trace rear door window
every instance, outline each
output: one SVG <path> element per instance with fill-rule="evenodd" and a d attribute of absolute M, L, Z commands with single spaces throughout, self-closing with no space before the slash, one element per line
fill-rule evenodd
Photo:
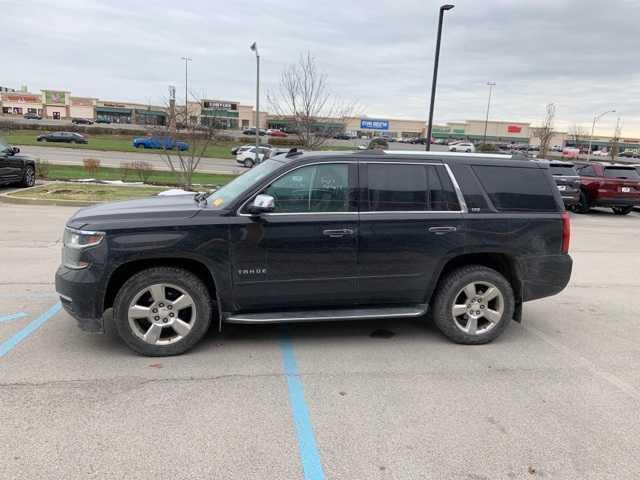
<path fill-rule="evenodd" d="M 368 196 L 369 210 L 381 212 L 386 211 L 459 211 L 460 207 L 454 188 L 444 166 L 436 165 L 410 164 L 384 164 L 372 163 L 367 165 L 368 171 Z"/>
<path fill-rule="evenodd" d="M 472 168 L 496 209 L 503 211 L 556 211 L 558 207 L 554 195 L 548 175 L 544 170 L 536 168 L 529 168 L 482 165 L 477 165 Z"/>

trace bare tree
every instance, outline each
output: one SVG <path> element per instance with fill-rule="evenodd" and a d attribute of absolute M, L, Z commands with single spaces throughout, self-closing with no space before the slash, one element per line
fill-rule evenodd
<path fill-rule="evenodd" d="M 588 135 L 586 130 L 582 127 L 576 124 L 574 124 L 569 130 L 569 138 L 574 144 L 577 149 L 584 145 L 587 141 Z"/>
<path fill-rule="evenodd" d="M 288 124 L 288 130 L 296 135 L 304 148 L 314 149 L 323 145 L 331 135 L 341 129 L 336 124 L 352 113 L 353 106 L 344 103 L 330 91 L 326 75 L 318 70 L 315 60 L 311 53 L 307 51 L 306 55 L 301 55 L 297 63 L 289 66 L 282 72 L 277 90 L 267 93 L 267 99 L 273 113 Z"/>
<path fill-rule="evenodd" d="M 166 125 L 159 129 L 163 150 L 162 156 L 170 169 L 177 177 L 179 184 L 186 190 L 192 190 L 193 184 L 193 175 L 198 169 L 209 147 L 218 143 L 221 139 L 218 133 L 219 121 L 214 117 L 198 117 L 200 99 L 196 102 L 190 102 L 188 107 L 169 109 L 174 112 L 175 117 Z M 180 142 L 184 142 L 188 148 L 182 151 Z M 176 132 L 175 125 L 180 125 L 180 130 Z"/>
<path fill-rule="evenodd" d="M 620 117 L 618 117 L 614 131 L 613 135 L 609 142 L 609 154 L 612 161 L 615 161 L 616 157 L 620 154 L 620 139 L 621 135 L 622 125 Z"/>
<path fill-rule="evenodd" d="M 550 103 L 546 105 L 546 113 L 541 127 L 534 128 L 533 131 L 534 137 L 539 138 L 540 142 L 539 151 L 539 156 L 543 158 L 548 154 L 550 144 L 554 131 L 555 105 L 556 104 Z"/>

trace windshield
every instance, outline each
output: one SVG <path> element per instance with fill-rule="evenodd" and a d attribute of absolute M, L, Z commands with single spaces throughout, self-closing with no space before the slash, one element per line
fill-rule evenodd
<path fill-rule="evenodd" d="M 239 176 L 210 195 L 207 200 L 209 206 L 214 209 L 220 209 L 224 208 L 236 199 L 240 195 L 262 179 L 283 165 L 282 163 L 272 160 L 267 160 L 243 174 Z"/>
<path fill-rule="evenodd" d="M 604 176 L 610 178 L 627 179 L 640 180 L 640 175 L 635 168 L 631 167 L 606 167 L 604 170 Z"/>
<path fill-rule="evenodd" d="M 567 176 L 576 176 L 578 175 L 575 169 L 572 165 L 558 165 L 550 164 L 550 168 L 552 175 Z"/>
<path fill-rule="evenodd" d="M 0 152 L 3 152 L 9 149 L 9 144 L 2 138 L 0 138 Z"/>

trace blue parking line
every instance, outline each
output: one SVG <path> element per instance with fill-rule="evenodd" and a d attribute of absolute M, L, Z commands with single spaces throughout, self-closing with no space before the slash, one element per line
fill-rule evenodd
<path fill-rule="evenodd" d="M 283 356 L 284 369 L 287 379 L 290 406 L 292 411 L 297 436 L 298 446 L 304 473 L 304 480 L 324 480 L 324 474 L 317 447 L 313 428 L 305 400 L 303 386 L 299 374 L 292 341 L 285 331 L 280 343 Z"/>
<path fill-rule="evenodd" d="M 60 311 L 62 305 L 58 302 L 51 306 L 48 310 L 32 321 L 6 341 L 0 343 L 0 359 L 8 353 L 22 341 L 35 331 L 46 322 Z"/>
<path fill-rule="evenodd" d="M 0 323 L 7 321 L 14 320 L 26 317 L 27 315 L 26 313 L 22 312 L 18 312 L 13 314 L 2 316 L 0 316 Z"/>

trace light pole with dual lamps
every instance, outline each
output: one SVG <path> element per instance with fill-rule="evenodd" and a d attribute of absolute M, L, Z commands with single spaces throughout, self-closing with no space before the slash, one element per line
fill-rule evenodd
<path fill-rule="evenodd" d="M 591 133 L 589 143 L 588 150 L 587 161 L 590 161 L 591 152 L 592 148 L 592 142 L 594 133 L 595 125 L 597 121 L 598 120 L 605 115 L 609 113 L 614 113 L 616 112 L 615 108 L 614 110 L 609 110 L 596 115 L 594 114 L 592 125 Z"/>

